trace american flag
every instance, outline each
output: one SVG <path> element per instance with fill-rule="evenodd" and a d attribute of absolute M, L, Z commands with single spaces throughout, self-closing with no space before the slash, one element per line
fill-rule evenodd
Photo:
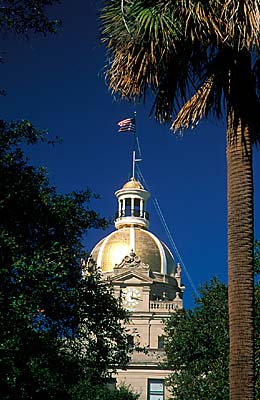
<path fill-rule="evenodd" d="M 117 123 L 119 126 L 118 132 L 134 132 L 136 131 L 135 118 L 127 118 L 122 120 Z"/>

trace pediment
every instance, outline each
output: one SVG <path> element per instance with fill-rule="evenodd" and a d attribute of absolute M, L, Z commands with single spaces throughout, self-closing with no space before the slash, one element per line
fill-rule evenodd
<path fill-rule="evenodd" d="M 115 265 L 114 270 L 116 273 L 120 273 L 120 271 L 127 269 L 127 270 L 130 269 L 134 270 L 137 269 L 144 271 L 149 271 L 150 268 L 148 264 L 144 264 L 139 256 L 132 250 L 131 250 L 130 254 L 125 256 L 120 263 Z"/>
<path fill-rule="evenodd" d="M 151 277 L 147 276 L 144 275 L 138 272 L 132 271 L 125 271 L 114 276 L 110 279 L 112 283 L 117 284 L 127 283 L 128 284 L 147 284 L 151 285 L 153 283 L 153 279 Z"/>

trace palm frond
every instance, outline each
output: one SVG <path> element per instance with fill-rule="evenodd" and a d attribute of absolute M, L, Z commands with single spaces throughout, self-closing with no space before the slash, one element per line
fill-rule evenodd
<path fill-rule="evenodd" d="M 165 56 L 161 63 L 158 76 L 158 85 L 154 88 L 155 98 L 150 114 L 154 114 L 157 120 L 164 123 L 167 122 L 172 121 L 172 115 L 178 112 L 182 104 L 186 102 L 190 96 L 191 83 L 193 80 L 195 66 L 198 67 L 197 79 L 202 79 L 205 75 L 205 58 L 207 55 L 200 51 L 200 60 L 196 57 L 198 49 L 195 43 L 187 42 L 182 41 L 170 54 L 165 55 Z"/>
<path fill-rule="evenodd" d="M 239 51 L 244 48 L 251 49 L 256 47 L 258 48 L 260 44 L 260 4 L 259 0 L 212 0 L 207 2 L 203 1 L 187 0 L 183 0 L 182 3 L 183 12 L 186 16 L 186 33 L 192 37 L 201 40 L 205 43 L 213 42 L 217 45 L 223 44 Z"/>
<path fill-rule="evenodd" d="M 174 0 L 103 0 L 105 5 L 101 13 L 102 28 L 102 41 L 106 46 L 108 57 L 106 76 L 109 87 L 113 93 L 130 100 L 146 98 L 147 91 L 151 91 L 155 98 L 151 113 L 161 122 L 168 122 L 172 120 L 172 115 L 177 113 L 172 129 L 182 129 L 195 126 L 201 118 L 206 117 L 210 112 L 217 118 L 221 117 L 226 104 L 234 102 L 238 95 L 230 96 L 230 74 L 236 74 L 239 69 L 233 61 L 245 53 L 250 54 L 260 49 L 260 13 L 260 0 Z M 254 98 L 238 85 L 239 93 L 245 91 L 245 103 L 251 103 L 248 98 Z M 260 66 L 251 72 L 258 75 L 256 82 L 260 82 Z M 238 107 L 244 110 L 248 108 L 242 102 Z M 252 117 L 248 114 L 248 120 Z"/>
<path fill-rule="evenodd" d="M 158 74 L 157 61 L 151 45 L 151 49 L 149 53 L 146 53 L 144 49 L 140 46 L 129 43 L 124 47 L 123 47 L 115 53 L 109 69 L 106 74 L 107 80 L 112 93 L 119 93 L 121 97 L 126 97 L 131 99 L 142 96 L 148 85 L 157 86 L 157 78 Z"/>
<path fill-rule="evenodd" d="M 172 8 L 167 7 L 168 2 L 162 1 L 150 0 L 146 2 L 139 0 L 125 0 L 124 5 L 124 17 L 122 20 L 122 11 L 120 7 L 120 1 L 113 0 L 103 10 L 101 16 L 103 41 L 106 45 L 110 59 L 106 76 L 109 86 L 113 93 L 118 92 L 121 97 L 127 97 L 131 99 L 142 96 L 149 86 L 152 89 L 158 86 L 159 78 L 159 72 L 165 56 L 175 48 L 175 43 L 180 42 L 182 32 L 181 25 L 181 21 L 172 17 Z M 127 24 L 128 30 L 124 25 Z"/>
<path fill-rule="evenodd" d="M 178 131 L 182 131 L 185 129 L 194 128 L 198 123 L 205 115 L 210 107 L 211 102 L 210 98 L 212 95 L 212 91 L 214 80 L 214 74 L 208 78 L 195 94 L 191 98 L 180 110 L 175 119 L 171 127 L 174 132 Z"/>
<path fill-rule="evenodd" d="M 260 32 L 259 28 L 260 16 L 260 7 L 259 0 L 247 1 L 228 0 L 224 2 L 222 11 L 218 20 L 222 20 L 223 29 L 225 36 L 225 40 L 239 50 L 244 48 L 251 49 L 255 47 L 259 47 L 260 41 Z"/>

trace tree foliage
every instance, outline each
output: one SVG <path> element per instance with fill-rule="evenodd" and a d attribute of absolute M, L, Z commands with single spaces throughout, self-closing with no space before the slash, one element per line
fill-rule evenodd
<path fill-rule="evenodd" d="M 71 397 L 69 390 L 87 376 L 92 385 L 97 385 L 116 368 L 126 364 L 128 360 L 127 334 L 121 326 L 121 321 L 126 321 L 127 315 L 118 302 L 112 295 L 111 288 L 101 280 L 100 274 L 91 263 L 83 276 L 80 259 L 85 256 L 82 240 L 90 228 L 105 228 L 108 223 L 89 207 L 89 202 L 95 197 L 89 190 L 60 195 L 55 188 L 50 186 L 45 170 L 29 165 L 23 150 L 26 144 L 33 144 L 40 140 L 45 140 L 46 133 L 35 129 L 29 121 L 9 122 L 0 121 L 0 239 L 1 243 L 0 264 L 0 298 L 1 302 L 0 325 L 1 338 L 0 351 L 1 376 L 0 381 L 1 398 L 6 400 L 17 399 L 21 400 L 49 398 L 66 400 Z"/>
<path fill-rule="evenodd" d="M 179 400 L 228 400 L 229 396 L 228 371 L 229 347 L 228 312 L 228 291 L 227 286 L 214 277 L 210 282 L 200 288 L 200 297 L 195 299 L 196 304 L 193 310 L 181 310 L 175 314 L 167 321 L 165 330 L 166 340 L 167 367 L 174 371 L 169 378 L 168 384 L 174 399 Z M 255 288 L 255 349 L 256 371 L 256 399 L 258 399 L 260 384 L 260 335 L 260 283 L 256 279 Z M 256 241 L 255 248 L 255 273 L 259 273 L 260 254 L 259 249 L 260 244 Z"/>
<path fill-rule="evenodd" d="M 1 0 L 0 17 L 0 31 L 4 34 L 10 32 L 28 37 L 28 33 L 39 33 L 45 36 L 49 33 L 56 33 L 61 21 L 54 19 L 50 19 L 46 11 L 46 8 L 60 2 L 57 0 L 19 0 L 15 1 L 11 0 Z"/>
<path fill-rule="evenodd" d="M 73 400 L 94 400 L 92 399 L 99 400 L 138 400 L 140 395 L 133 391 L 131 387 L 123 384 L 120 385 L 116 388 L 110 389 L 106 386 L 96 386 L 90 385 L 88 381 L 82 383 L 74 389 L 73 396 Z"/>
<path fill-rule="evenodd" d="M 228 399 L 228 351 L 229 347 L 228 326 L 227 287 L 214 278 L 210 283 L 201 288 L 200 293 L 200 297 L 196 299 L 196 307 L 192 310 L 184 310 L 173 315 L 166 325 L 166 344 L 167 366 L 177 372 L 171 374 L 169 380 L 169 384 L 174 397 L 178 400 L 184 399 L 189 400 L 203 399 L 222 400 Z"/>

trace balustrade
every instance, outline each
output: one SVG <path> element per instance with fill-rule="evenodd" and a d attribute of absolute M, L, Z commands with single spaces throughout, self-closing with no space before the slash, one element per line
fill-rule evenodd
<path fill-rule="evenodd" d="M 177 302 L 173 301 L 150 301 L 150 311 L 156 312 L 157 311 L 174 311 L 178 309 L 179 307 Z"/>
<path fill-rule="evenodd" d="M 147 211 L 134 209 L 125 209 L 127 210 L 123 210 L 116 213 L 115 218 L 116 219 L 126 217 L 135 217 L 144 218 L 149 221 L 149 214 Z"/>

